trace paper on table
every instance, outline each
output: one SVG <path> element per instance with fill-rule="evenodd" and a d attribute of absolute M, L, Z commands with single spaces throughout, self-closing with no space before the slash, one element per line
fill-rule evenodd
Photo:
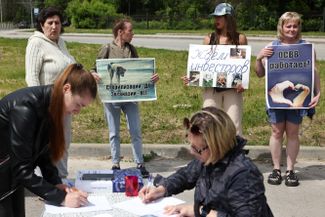
<path fill-rule="evenodd" d="M 164 208 L 168 205 L 175 205 L 183 203 L 185 203 L 185 201 L 172 197 L 165 197 L 147 204 L 143 203 L 139 197 L 134 198 L 120 203 L 113 204 L 113 207 L 125 210 L 132 213 L 140 216 L 147 215 L 151 215 L 159 217 L 165 216 L 167 216 L 163 214 Z"/>
<path fill-rule="evenodd" d="M 77 213 L 94 211 L 109 210 L 113 209 L 112 208 L 105 196 L 95 196 L 89 195 L 91 196 L 88 196 L 89 205 L 83 207 L 77 208 L 73 208 L 58 206 L 53 205 L 45 204 L 45 212 L 48 213 L 54 214 L 73 213 Z"/>
<path fill-rule="evenodd" d="M 98 215 L 92 217 L 113 217 L 109 214 L 100 214 Z"/>

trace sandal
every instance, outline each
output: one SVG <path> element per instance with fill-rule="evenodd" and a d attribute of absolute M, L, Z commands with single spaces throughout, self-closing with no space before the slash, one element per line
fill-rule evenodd
<path fill-rule="evenodd" d="M 273 169 L 272 173 L 269 175 L 268 179 L 268 183 L 272 185 L 280 185 L 282 181 L 281 172 L 279 169 Z"/>
<path fill-rule="evenodd" d="M 285 183 L 286 186 L 295 187 L 299 185 L 299 180 L 294 171 L 292 170 L 288 170 L 287 172 L 286 170 Z"/>

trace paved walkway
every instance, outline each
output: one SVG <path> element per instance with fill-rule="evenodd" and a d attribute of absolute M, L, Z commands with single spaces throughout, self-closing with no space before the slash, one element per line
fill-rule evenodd
<path fill-rule="evenodd" d="M 321 160 L 317 160 L 317 158 L 311 159 L 312 155 L 306 155 L 304 147 L 300 154 L 296 168 L 301 184 L 297 187 L 287 187 L 283 184 L 279 186 L 271 186 L 265 182 L 267 200 L 273 212 L 275 217 L 324 217 L 325 209 L 324 203 L 325 199 L 325 159 Z M 69 178 L 74 178 L 78 169 L 107 169 L 111 168 L 111 161 L 108 156 L 109 152 L 104 151 L 104 144 L 73 144 L 71 150 L 71 155 L 69 159 L 69 169 L 70 173 Z M 185 153 L 185 146 L 179 145 L 174 145 L 179 151 L 173 148 L 163 148 L 163 145 L 154 145 L 161 148 L 160 153 L 165 154 L 172 153 L 172 158 L 158 157 L 148 162 L 146 166 L 150 172 L 154 174 L 158 173 L 167 176 L 189 161 L 188 157 Z M 263 174 L 265 181 L 271 169 L 271 160 L 267 152 L 267 147 L 261 147 L 258 152 L 250 147 L 250 156 L 255 159 L 254 161 Z M 27 217 L 37 217 L 41 215 L 44 205 L 37 197 L 31 195 L 26 198 L 26 207 Z M 129 155 L 126 149 L 130 149 L 127 145 L 123 145 L 122 152 L 125 156 L 121 164 L 122 169 L 136 166 L 132 161 L 131 155 Z M 193 202 L 193 191 L 188 191 L 176 196 L 188 202 Z M 315 153 L 324 154 L 323 149 L 315 149 Z M 307 148 L 310 151 L 314 148 Z M 87 156 L 83 155 L 87 152 Z"/>

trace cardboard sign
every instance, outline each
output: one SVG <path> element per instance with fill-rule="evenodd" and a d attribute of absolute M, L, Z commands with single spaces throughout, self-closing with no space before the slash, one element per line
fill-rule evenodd
<path fill-rule="evenodd" d="M 123 59 L 100 59 L 96 60 L 96 64 L 97 72 L 101 79 L 98 85 L 99 95 L 102 102 L 119 102 L 142 101 L 148 101 L 157 99 L 156 93 L 156 89 L 155 84 L 151 82 L 151 78 L 155 71 L 155 58 L 125 58 Z"/>
<path fill-rule="evenodd" d="M 224 88 L 236 88 L 240 84 L 246 89 L 248 89 L 249 83 L 250 64 L 251 52 L 251 46 L 219 45 L 197 45 L 191 44 L 189 48 L 187 71 L 187 76 L 189 79 L 189 86 L 213 87 Z"/>
<path fill-rule="evenodd" d="M 296 44 L 292 45 L 276 45 L 272 46 L 274 52 L 273 55 L 266 60 L 266 92 L 265 90 L 267 107 L 273 109 L 303 109 L 307 108 L 313 96 L 314 84 L 314 51 L 313 44 Z"/>

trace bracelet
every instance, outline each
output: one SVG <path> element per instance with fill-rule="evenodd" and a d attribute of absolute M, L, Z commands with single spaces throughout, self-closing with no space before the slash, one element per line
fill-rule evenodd
<path fill-rule="evenodd" d="M 260 61 L 264 58 L 263 57 L 261 58 L 256 58 L 256 61 Z"/>

